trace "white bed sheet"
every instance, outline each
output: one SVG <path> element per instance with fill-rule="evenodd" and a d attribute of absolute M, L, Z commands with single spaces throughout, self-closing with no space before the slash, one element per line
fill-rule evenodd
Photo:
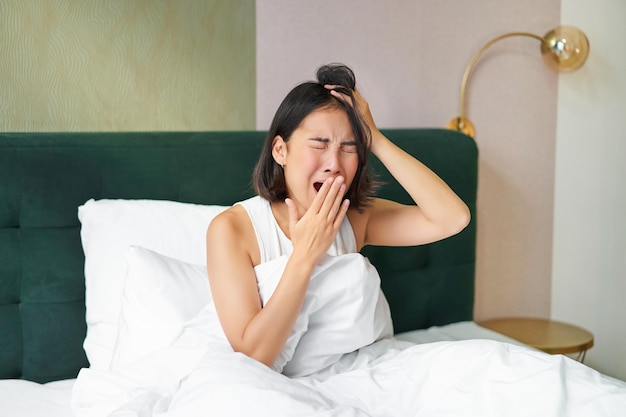
<path fill-rule="evenodd" d="M 39 384 L 22 380 L 0 380 L 0 415 L 9 417 L 68 417 L 73 415 L 70 405 L 70 401 L 75 379 L 71 379 L 44 384 Z M 521 345 L 521 343 L 505 336 L 482 327 L 471 321 L 467 321 L 434 327 L 424 330 L 412 331 L 396 335 L 397 339 L 418 343 L 429 343 L 433 342 L 475 339 L 487 339 Z"/>
<path fill-rule="evenodd" d="M 428 329 L 411 331 L 400 333 L 395 335 L 396 338 L 402 340 L 420 344 L 434 342 L 479 339 L 493 340 L 528 347 L 528 346 L 514 339 L 483 327 L 472 321 L 464 321 L 441 326 L 434 326 Z"/>
<path fill-rule="evenodd" d="M 70 405 L 71 394 L 75 379 L 71 379 L 44 384 L 39 384 L 22 380 L 0 380 L 0 415 L 10 417 L 65 417 L 72 416 Z M 519 343 L 507 337 L 479 326 L 475 322 L 469 321 L 398 334 L 398 339 L 419 343 L 426 343 L 439 341 L 460 340 L 477 338 Z"/>
<path fill-rule="evenodd" d="M 57 381 L 45 384 L 38 384 L 33 382 L 22 380 L 0 380 L 0 415 L 8 417 L 63 417 L 72 416 L 70 405 L 71 394 L 75 379 L 69 379 L 67 380 Z"/>

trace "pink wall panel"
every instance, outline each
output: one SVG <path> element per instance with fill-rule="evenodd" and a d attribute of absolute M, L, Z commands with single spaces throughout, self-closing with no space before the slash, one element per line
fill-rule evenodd
<path fill-rule="evenodd" d="M 528 31 L 541 35 L 560 23 L 560 0 L 530 0 L 525 2 L 494 0 L 467 2 L 452 0 L 426 1 L 394 0 L 390 1 L 360 0 L 297 2 L 286 0 L 257 0 L 257 128 L 266 130 L 276 108 L 286 92 L 299 82 L 313 78 L 315 69 L 321 64 L 338 61 L 351 65 L 356 72 L 358 84 L 370 103 L 374 115 L 380 127 L 418 127 L 443 126 L 458 114 L 459 88 L 465 66 L 475 51 L 491 38 L 509 31 Z M 479 179 L 476 319 L 516 315 L 548 317 L 550 312 L 552 225 L 557 94 L 557 75 L 546 68 L 540 58 L 538 41 L 528 38 L 513 38 L 494 45 L 479 61 L 471 78 L 468 93 L 468 112 L 477 129 L 477 142 L 480 150 Z"/>

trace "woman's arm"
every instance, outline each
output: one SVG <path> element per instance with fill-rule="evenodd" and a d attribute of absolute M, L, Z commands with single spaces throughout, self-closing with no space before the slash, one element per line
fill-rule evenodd
<path fill-rule="evenodd" d="M 216 310 L 227 339 L 235 351 L 241 352 L 271 367 L 283 348 L 299 314 L 313 269 L 318 260 L 327 250 L 334 239 L 348 208 L 348 201 L 342 201 L 344 187 L 339 180 L 324 184 L 311 207 L 302 218 L 298 218 L 295 206 L 291 201 L 287 203 L 290 221 L 290 236 L 294 247 L 278 285 L 265 307 L 261 305 L 252 258 L 253 251 L 258 251 L 258 245 L 248 215 L 242 207 L 236 206 L 217 216 L 211 223 L 207 232 L 207 270 Z"/>
<path fill-rule="evenodd" d="M 376 199 L 368 212 L 362 245 L 404 246 L 428 243 L 446 238 L 463 230 L 470 221 L 470 213 L 468 207 L 450 188 L 447 184 L 425 165 L 394 144 L 380 132 L 373 119 L 367 102 L 358 91 L 354 89 L 354 100 L 370 129 L 372 136 L 371 150 L 412 198 L 417 206 L 409 206 L 386 200 Z M 345 97 L 333 90 L 334 95 Z"/>
<path fill-rule="evenodd" d="M 304 294 L 308 285 L 308 277 L 310 272 L 305 264 L 299 271 L 293 263 L 286 268 L 280 283 L 273 296 L 264 308 L 262 307 L 251 258 L 245 248 L 248 244 L 242 244 L 249 235 L 242 230 L 242 222 L 248 214 L 236 212 L 244 209 L 236 206 L 231 213 L 226 212 L 211 221 L 207 234 L 207 269 L 213 298 L 220 322 L 228 340 L 234 350 L 245 354 L 269 366 L 272 365 L 286 341 L 301 307 Z"/>

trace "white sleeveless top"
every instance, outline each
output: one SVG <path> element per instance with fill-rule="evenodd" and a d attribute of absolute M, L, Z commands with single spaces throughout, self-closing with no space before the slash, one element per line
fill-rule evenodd
<path fill-rule="evenodd" d="M 260 196 L 256 196 L 235 204 L 243 206 L 250 218 L 258 241 L 260 253 L 260 262 L 261 264 L 272 260 L 284 255 L 290 255 L 293 250 L 293 246 L 291 242 L 283 232 L 277 222 L 272 212 L 270 202 Z M 346 215 L 342 223 L 335 239 L 326 253 L 331 256 L 337 256 L 345 254 L 357 252 L 356 247 L 356 241 L 352 227 Z"/>

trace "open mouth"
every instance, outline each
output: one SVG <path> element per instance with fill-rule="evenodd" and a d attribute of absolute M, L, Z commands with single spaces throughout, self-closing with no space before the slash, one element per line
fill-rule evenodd
<path fill-rule="evenodd" d="M 313 185 L 316 190 L 316 192 L 320 192 L 319 191 L 323 184 L 322 182 L 315 182 Z"/>

